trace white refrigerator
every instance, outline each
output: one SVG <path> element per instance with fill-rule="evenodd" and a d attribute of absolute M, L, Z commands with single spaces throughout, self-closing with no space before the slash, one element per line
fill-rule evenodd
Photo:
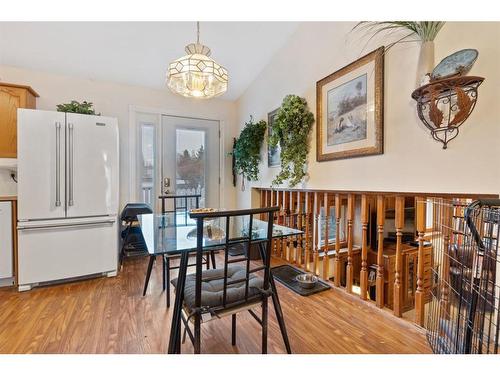
<path fill-rule="evenodd" d="M 116 275 L 118 260 L 118 238 L 119 162 L 118 127 L 116 118 L 36 110 L 18 109 L 18 280 L 20 292 L 39 284 L 93 275 Z"/>

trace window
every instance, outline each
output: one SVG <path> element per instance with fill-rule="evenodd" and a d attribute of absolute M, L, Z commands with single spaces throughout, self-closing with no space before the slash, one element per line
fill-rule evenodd
<path fill-rule="evenodd" d="M 154 210 L 156 202 L 155 198 L 160 194 L 156 191 L 158 186 L 157 179 L 157 133 L 158 125 L 157 127 L 158 116 L 153 114 L 141 113 L 136 113 L 136 174 L 135 183 L 136 195 L 135 199 L 139 202 L 143 202 L 149 204 Z"/>

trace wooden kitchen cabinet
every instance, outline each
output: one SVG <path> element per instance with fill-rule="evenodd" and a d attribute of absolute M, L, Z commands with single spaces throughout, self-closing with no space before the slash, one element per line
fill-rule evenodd
<path fill-rule="evenodd" d="M 17 232 L 16 228 L 17 224 L 17 197 L 13 196 L 0 196 L 0 287 L 17 285 L 17 265 L 18 261 L 17 242 Z"/>
<path fill-rule="evenodd" d="M 17 158 L 17 109 L 21 108 L 36 109 L 36 98 L 40 96 L 31 88 L 32 87 L 5 83 L 0 83 L 0 158 Z"/>

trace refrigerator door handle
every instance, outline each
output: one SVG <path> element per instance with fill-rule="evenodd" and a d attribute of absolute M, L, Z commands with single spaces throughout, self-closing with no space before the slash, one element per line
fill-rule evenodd
<path fill-rule="evenodd" d="M 77 227 L 92 226 L 104 224 L 112 224 L 116 222 L 116 220 L 114 219 L 109 219 L 105 220 L 88 222 L 77 223 L 65 224 L 48 224 L 35 226 L 26 226 L 18 225 L 17 228 L 19 230 L 34 230 L 41 229 L 64 228 L 72 228 Z"/>
<path fill-rule="evenodd" d="M 73 187 L 73 135 L 74 137 L 73 130 L 73 124 L 69 122 L 68 127 L 69 131 L 68 140 L 69 153 L 68 158 L 69 158 L 68 163 L 69 164 L 68 171 L 69 176 L 68 179 L 68 206 L 74 206 Z"/>
<path fill-rule="evenodd" d="M 61 156 L 61 125 L 60 121 L 55 123 L 56 133 L 56 189 L 55 206 L 57 207 L 61 206 L 60 190 Z"/>

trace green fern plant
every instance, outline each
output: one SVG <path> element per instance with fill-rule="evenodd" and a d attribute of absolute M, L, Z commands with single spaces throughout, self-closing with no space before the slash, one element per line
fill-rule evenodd
<path fill-rule="evenodd" d="M 314 120 L 314 115 L 308 108 L 306 100 L 296 95 L 289 95 L 285 97 L 272 125 L 272 135 L 269 140 L 270 145 L 274 147 L 280 144 L 281 150 L 281 170 L 272 182 L 272 186 L 280 185 L 287 180 L 291 188 L 301 182 L 306 175 L 305 166 L 309 149 L 309 136 Z"/>

